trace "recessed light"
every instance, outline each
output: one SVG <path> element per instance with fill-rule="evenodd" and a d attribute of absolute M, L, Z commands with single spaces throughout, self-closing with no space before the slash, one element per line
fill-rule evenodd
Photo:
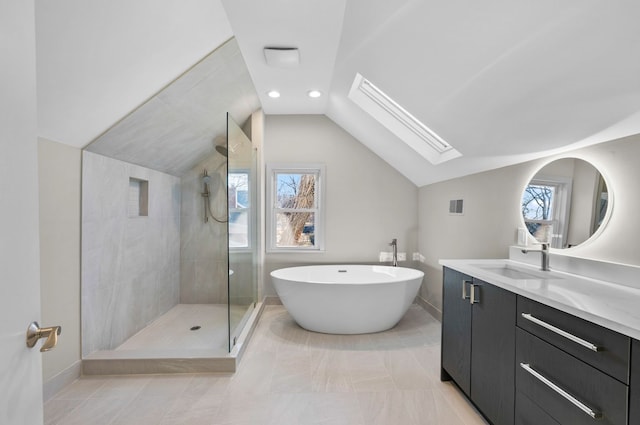
<path fill-rule="evenodd" d="M 267 95 L 272 98 L 279 98 L 281 93 L 275 90 L 272 90 L 268 92 Z"/>
<path fill-rule="evenodd" d="M 312 98 L 317 98 L 321 96 L 322 94 L 323 93 L 317 90 L 311 90 L 308 92 L 308 96 Z"/>

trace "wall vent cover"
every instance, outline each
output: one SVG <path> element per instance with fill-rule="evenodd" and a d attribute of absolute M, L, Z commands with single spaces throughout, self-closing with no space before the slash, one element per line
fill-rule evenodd
<path fill-rule="evenodd" d="M 463 202 L 462 198 L 457 200 L 450 200 L 449 205 L 449 213 L 453 215 L 463 215 Z"/>
<path fill-rule="evenodd" d="M 461 154 L 434 132 L 381 90 L 357 72 L 349 94 L 349 98 L 419 154 L 433 164 L 438 164 L 461 156 Z"/>

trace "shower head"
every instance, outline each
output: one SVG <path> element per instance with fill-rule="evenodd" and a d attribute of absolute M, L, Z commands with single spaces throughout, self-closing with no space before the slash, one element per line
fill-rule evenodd
<path fill-rule="evenodd" d="M 228 157 L 228 150 L 225 146 L 219 145 L 218 144 L 215 148 L 216 151 L 225 157 Z"/>

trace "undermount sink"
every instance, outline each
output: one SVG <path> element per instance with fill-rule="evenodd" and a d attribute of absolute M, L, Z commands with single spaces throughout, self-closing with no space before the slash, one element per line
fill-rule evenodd
<path fill-rule="evenodd" d="M 517 267 L 510 264 L 500 263 L 488 263 L 484 264 L 472 264 L 474 266 L 491 273 L 497 274 L 504 277 L 517 280 L 537 280 L 560 279 L 558 276 L 548 271 L 539 271 L 526 269 Z"/>

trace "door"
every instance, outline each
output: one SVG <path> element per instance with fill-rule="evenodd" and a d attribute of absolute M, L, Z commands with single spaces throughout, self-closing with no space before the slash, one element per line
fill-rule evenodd
<path fill-rule="evenodd" d="M 472 327 L 471 380 L 471 398 L 476 405 L 494 425 L 510 425 L 514 424 L 515 356 L 516 294 L 474 278 L 474 297 Z"/>
<path fill-rule="evenodd" d="M 443 372 L 442 378 L 446 380 L 448 374 L 469 397 L 470 393 L 471 337 L 471 317 L 472 307 L 469 301 L 469 287 L 471 283 L 471 278 L 459 272 L 444 267 L 443 292 L 443 303 L 441 361 Z"/>
<path fill-rule="evenodd" d="M 37 348 L 27 349 L 25 341 L 29 323 L 40 318 L 38 187 L 35 76 L 35 28 L 34 1 L 0 2 L 0 40 L 11 40 L 2 46 L 3 65 L 0 69 L 0 163 L 0 424 L 19 424 L 38 425 L 43 423 L 42 410 L 42 379 L 41 354 Z"/>

